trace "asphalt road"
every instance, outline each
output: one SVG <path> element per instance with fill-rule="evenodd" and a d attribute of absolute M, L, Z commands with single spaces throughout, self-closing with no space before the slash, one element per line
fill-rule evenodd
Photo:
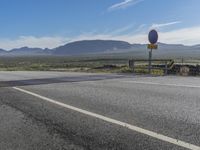
<path fill-rule="evenodd" d="M 0 150 L 60 150 L 64 149 L 71 150 L 98 150 L 102 149 L 123 150 L 171 150 L 194 149 L 200 149 L 200 78 L 196 77 L 177 77 L 173 76 L 161 77 L 140 76 L 108 74 L 65 73 L 59 72 L 0 72 Z"/>

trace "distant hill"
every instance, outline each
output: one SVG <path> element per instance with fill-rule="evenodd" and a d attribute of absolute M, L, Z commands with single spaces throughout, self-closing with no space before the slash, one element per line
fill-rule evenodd
<path fill-rule="evenodd" d="M 104 40 L 87 40 L 83 41 L 78 41 L 74 42 L 52 49 L 31 48 L 27 47 L 18 48 L 7 51 L 0 49 L 0 55 L 15 56 L 20 56 L 47 55 L 68 56 L 76 56 L 80 55 L 93 56 L 107 56 L 107 55 L 111 56 L 115 56 L 142 58 L 147 58 L 148 56 L 148 52 L 146 44 L 131 44 L 127 42 L 122 41 Z M 154 58 L 181 58 L 185 57 L 190 58 L 194 57 L 196 58 L 200 58 L 200 45 L 188 46 L 183 45 L 179 44 L 172 44 L 158 43 L 158 50 L 154 50 L 153 55 Z"/>
<path fill-rule="evenodd" d="M 8 52 L 2 49 L 0 49 L 0 54 L 6 54 Z"/>
<path fill-rule="evenodd" d="M 69 43 L 63 46 L 61 46 L 55 49 L 54 50 L 53 54 L 58 55 L 75 55 L 88 54 L 92 54 L 96 53 L 96 54 L 100 53 L 111 52 L 124 49 L 128 49 L 131 48 L 132 45 L 127 42 L 121 41 L 103 40 L 86 40 L 84 41 L 80 41 Z"/>
<path fill-rule="evenodd" d="M 23 48 L 18 48 L 10 50 L 8 53 L 12 55 L 38 55 L 43 54 L 43 52 L 44 50 L 40 48 L 36 48 L 22 47 Z"/>

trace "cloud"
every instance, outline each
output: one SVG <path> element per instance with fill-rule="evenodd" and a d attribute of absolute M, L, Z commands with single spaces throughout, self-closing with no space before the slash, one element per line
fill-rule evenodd
<path fill-rule="evenodd" d="M 135 31 L 135 33 L 142 32 L 145 30 L 146 24 L 141 24 Z"/>
<path fill-rule="evenodd" d="M 125 26 L 115 30 L 110 33 L 111 34 L 115 35 L 120 34 L 124 34 L 124 33 L 129 31 L 132 30 L 130 29 L 135 30 L 133 29 L 135 25 L 134 24 L 130 24 L 130 25 Z"/>
<path fill-rule="evenodd" d="M 60 36 L 54 37 L 44 37 L 24 36 L 20 36 L 19 38 L 13 39 L 0 39 L 0 48 L 2 48 L 8 50 L 15 48 L 18 48 L 26 46 L 30 47 L 49 48 L 54 48 L 65 44 L 70 42 L 82 40 L 93 40 L 97 39 L 108 40 L 119 40 L 126 41 L 130 43 L 136 43 L 147 44 L 148 42 L 148 38 L 147 36 L 149 31 L 148 27 L 140 32 L 136 32 L 135 34 L 123 33 L 125 34 L 113 34 L 113 32 L 122 31 L 118 30 L 108 33 L 99 34 L 95 32 L 88 33 L 84 33 L 80 35 L 73 37 L 64 37 Z M 176 44 L 193 45 L 200 44 L 200 26 L 193 26 L 195 27 L 191 27 L 185 28 L 162 32 L 159 32 L 159 42 L 172 44 Z M 138 27 L 139 29 L 143 27 L 145 25 L 142 25 Z M 127 29 L 125 27 L 121 29 L 122 30 L 123 29 Z M 128 30 L 128 25 L 127 28 Z"/>
<path fill-rule="evenodd" d="M 143 1 L 145 0 L 124 0 L 123 2 L 117 3 L 113 5 L 108 8 L 108 11 L 112 11 L 118 9 L 124 9 L 130 6 L 134 5 Z"/>
<path fill-rule="evenodd" d="M 165 32 L 159 32 L 159 42 L 172 44 L 176 44 L 193 45 L 200 44 L 200 26 L 193 26 L 195 27 L 191 27 L 173 30 Z M 84 34 L 79 36 L 72 39 L 72 41 L 81 40 L 86 40 L 84 39 L 90 40 L 99 39 L 106 40 L 110 39 L 115 40 L 119 40 L 126 41 L 130 43 L 136 43 L 147 44 L 148 42 L 148 34 L 149 30 L 147 28 L 146 32 L 143 31 L 139 33 L 133 35 L 129 34 L 117 35 L 113 35 L 108 33 L 106 34 L 95 34 L 97 35 L 91 34 Z"/>
<path fill-rule="evenodd" d="M 2 48 L 8 50 L 15 48 L 18 48 L 26 46 L 31 47 L 48 48 L 53 48 L 61 45 L 69 41 L 69 39 L 68 38 L 60 37 L 42 37 L 26 36 L 21 36 L 15 39 L 0 39 L 0 48 Z"/>
<path fill-rule="evenodd" d="M 171 44 L 176 44 L 193 45 L 200 44 L 200 26 L 193 26 L 195 27 L 191 27 L 179 29 L 163 32 L 159 32 L 159 42 Z M 147 39 L 148 30 L 145 35 L 144 33 L 135 35 L 128 37 L 126 37 L 126 40 L 132 43 L 141 43 L 145 44 L 148 43 L 148 37 Z"/>
<path fill-rule="evenodd" d="M 181 23 L 181 21 L 173 21 L 175 22 L 171 22 L 160 24 L 154 24 L 150 27 L 152 28 L 156 28 L 157 29 L 169 26 Z"/>
<path fill-rule="evenodd" d="M 171 31 L 167 32 L 160 33 L 160 40 L 166 43 L 171 43 L 175 44 L 179 43 L 177 44 L 191 45 L 200 44 L 200 26 L 196 26 L 194 27 L 184 28 Z"/>

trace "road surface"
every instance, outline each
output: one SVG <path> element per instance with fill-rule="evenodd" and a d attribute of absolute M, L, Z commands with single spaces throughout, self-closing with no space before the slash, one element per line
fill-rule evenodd
<path fill-rule="evenodd" d="M 62 72 L 0 72 L 0 149 L 5 150 L 42 150 L 46 149 L 51 150 L 98 150 L 102 149 L 123 150 L 169 150 L 200 149 L 200 78 L 196 77 L 177 77 L 173 76 L 161 77 L 139 76 L 127 75 L 105 74 L 70 73 Z"/>

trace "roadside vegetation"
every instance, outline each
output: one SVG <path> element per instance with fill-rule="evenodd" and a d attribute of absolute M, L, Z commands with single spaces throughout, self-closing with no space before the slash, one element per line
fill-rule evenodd
<path fill-rule="evenodd" d="M 35 56 L 33 57 L 0 57 L 0 71 L 60 71 L 87 72 L 98 73 L 96 72 L 103 73 L 133 73 L 133 70 L 129 68 L 128 63 L 129 58 L 116 58 L 118 57 L 113 58 L 91 57 L 78 57 L 46 56 Z M 138 66 L 134 71 L 135 73 L 142 74 L 147 74 L 148 72 L 147 68 L 147 64 L 141 63 L 142 64 L 138 64 Z M 188 60 L 190 59 L 186 60 L 177 59 L 175 63 L 180 64 L 185 63 L 193 65 L 200 64 L 200 60 L 192 60 L 194 59 Z M 154 69 L 153 71 L 152 69 L 152 74 L 159 75 L 163 75 L 164 71 L 161 69 Z"/>

